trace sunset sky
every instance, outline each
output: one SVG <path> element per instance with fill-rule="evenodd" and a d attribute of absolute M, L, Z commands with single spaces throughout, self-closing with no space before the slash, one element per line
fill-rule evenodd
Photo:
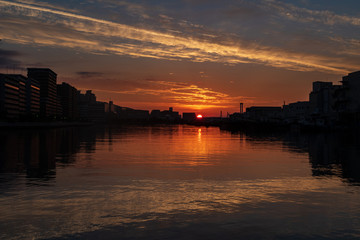
<path fill-rule="evenodd" d="M 275 106 L 307 99 L 313 81 L 330 81 L 337 83 L 344 75 L 360 69 L 360 0 L 295 0 L 291 1 L 269 0 L 158 0 L 154 1 L 88 0 L 0 0 L 0 72 L 5 73 L 20 73 L 26 75 L 26 67 L 49 67 L 58 74 L 58 83 L 67 82 L 81 90 L 92 89 L 100 101 L 112 100 L 117 105 L 148 110 L 157 109 L 164 110 L 171 106 L 178 112 L 193 111 L 210 116 L 218 116 L 220 111 L 232 113 L 238 111 L 240 101 L 247 107 L 254 105 Z"/>

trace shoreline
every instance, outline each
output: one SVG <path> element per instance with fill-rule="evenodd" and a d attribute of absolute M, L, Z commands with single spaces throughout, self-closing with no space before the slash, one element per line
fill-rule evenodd
<path fill-rule="evenodd" d="M 233 121 L 224 118 L 216 121 L 203 119 L 198 121 L 175 121 L 177 122 L 169 121 L 131 121 L 123 122 L 125 121 L 113 122 L 63 122 L 59 121 L 53 122 L 0 122 L 0 129 L 33 129 L 52 128 L 75 127 L 98 126 L 125 126 L 144 125 L 148 126 L 155 125 L 186 125 L 210 127 L 218 127 L 222 130 L 235 131 L 244 131 L 244 130 L 269 132 L 270 131 L 291 131 L 314 132 L 348 131 L 351 130 L 360 130 L 360 126 L 348 125 L 317 126 L 315 125 L 305 125 L 297 123 L 287 124 L 276 122 L 245 121 Z"/>
<path fill-rule="evenodd" d="M 0 129 L 7 128 L 15 129 L 18 128 L 52 128 L 71 127 L 91 126 L 95 124 L 94 123 L 86 122 L 0 122 Z"/>

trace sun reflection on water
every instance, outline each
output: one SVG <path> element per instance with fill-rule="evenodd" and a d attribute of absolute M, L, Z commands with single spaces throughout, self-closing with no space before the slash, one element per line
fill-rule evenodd
<path fill-rule="evenodd" d="M 38 184 L 45 179 L 31 179 L 24 176 L 14 184 L 0 181 L 1 192 L 0 201 L 0 225 L 4 226 L 0 238 L 9 239 L 26 239 L 30 236 L 43 239 L 94 231 L 115 226 L 128 226 L 132 229 L 147 228 L 154 222 L 167 225 L 176 218 L 180 222 L 192 223 L 197 221 L 207 229 L 207 222 L 217 221 L 220 213 L 226 219 L 219 223 L 233 229 L 233 222 L 245 223 L 252 227 L 261 224 L 270 228 L 274 222 L 278 222 L 278 230 L 283 228 L 285 222 L 287 228 L 313 234 L 311 227 L 301 228 L 311 221 L 317 234 L 324 225 L 330 228 L 349 222 L 358 222 L 360 207 L 359 203 L 360 188 L 356 186 L 349 187 L 339 175 L 313 176 L 309 160 L 309 153 L 291 150 L 294 146 L 286 147 L 283 141 L 279 141 L 275 137 L 257 138 L 241 133 L 224 132 L 212 127 L 176 126 L 156 126 L 127 129 L 114 129 L 101 132 L 92 142 L 81 143 L 79 151 L 70 158 L 68 164 L 64 160 L 65 154 L 57 154 L 56 175 L 48 180 L 53 184 L 42 185 Z M 63 132 L 52 131 L 50 136 L 63 136 Z M 9 141 L 13 146 L 16 142 L 12 136 Z M 343 174 L 339 168 L 337 174 Z M 34 160 L 31 166 L 37 165 Z M 45 152 L 50 155 L 49 148 Z"/>

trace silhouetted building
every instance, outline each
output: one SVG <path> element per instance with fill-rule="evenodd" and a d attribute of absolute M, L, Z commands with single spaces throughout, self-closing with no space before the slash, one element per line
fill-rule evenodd
<path fill-rule="evenodd" d="M 147 110 L 138 110 L 125 107 L 118 107 L 116 111 L 119 117 L 119 119 L 124 120 L 132 120 L 141 121 L 148 120 L 150 116 L 149 111 Z"/>
<path fill-rule="evenodd" d="M 313 89 L 309 96 L 310 106 L 310 113 L 313 114 L 328 115 L 334 113 L 333 104 L 334 104 L 334 100 L 333 95 L 335 91 L 339 86 L 335 86 L 330 82 L 324 82 L 316 81 L 318 82 L 313 82 Z"/>
<path fill-rule="evenodd" d="M 113 101 L 109 101 L 109 112 L 114 113 L 116 112 L 116 108 L 117 106 L 113 104 Z"/>
<path fill-rule="evenodd" d="M 68 84 L 63 82 L 62 84 L 57 85 L 57 90 L 58 98 L 59 98 L 62 109 L 62 116 L 63 118 L 73 120 L 78 118 L 79 116 L 79 99 L 78 92 L 76 88 Z"/>
<path fill-rule="evenodd" d="M 150 116 L 152 119 L 159 119 L 161 115 L 161 111 L 159 110 L 152 110 Z"/>
<path fill-rule="evenodd" d="M 171 107 L 169 107 L 169 110 L 162 111 L 158 110 L 153 110 L 151 113 L 151 119 L 155 120 L 170 121 L 178 121 L 181 119 L 181 115 L 177 112 L 173 111 L 173 108 Z"/>
<path fill-rule="evenodd" d="M 79 93 L 79 99 L 80 103 L 95 104 L 96 102 L 96 97 L 94 93 L 92 93 L 92 90 L 87 90 L 85 94 L 80 94 L 80 90 Z"/>
<path fill-rule="evenodd" d="M 18 75 L 9 75 L 11 76 L 16 79 L 17 79 L 19 88 L 19 117 L 21 116 L 25 116 L 26 114 L 26 107 L 27 103 L 26 94 L 26 85 L 27 79 L 25 76 L 17 74 Z"/>
<path fill-rule="evenodd" d="M 286 122 L 297 122 L 305 120 L 305 118 L 309 115 L 310 111 L 310 103 L 307 101 L 299 101 L 297 102 L 288 104 L 283 106 L 283 115 Z"/>
<path fill-rule="evenodd" d="M 246 118 L 253 120 L 262 121 L 277 121 L 282 118 L 282 108 L 280 107 L 275 107 L 263 106 L 259 107 L 256 106 L 252 107 L 246 108 L 246 112 L 245 114 Z"/>
<path fill-rule="evenodd" d="M 89 110 L 89 106 L 96 103 L 96 98 L 95 94 L 93 94 L 91 90 L 87 90 L 85 94 L 82 94 L 79 90 L 78 93 L 79 100 L 78 98 L 79 106 L 79 117 L 84 120 L 89 120 L 88 115 Z"/>
<path fill-rule="evenodd" d="M 94 122 L 103 122 L 107 120 L 107 115 L 109 111 L 109 104 L 105 102 L 96 102 L 95 104 L 91 104 L 89 105 L 88 114 L 88 119 L 89 119 Z"/>
<path fill-rule="evenodd" d="M 335 102 L 334 106 L 337 112 L 355 113 L 360 112 L 360 71 L 359 71 L 348 74 L 348 75 L 343 77 L 342 81 L 342 85 L 336 90 L 334 95 L 335 101 Z"/>
<path fill-rule="evenodd" d="M 26 84 L 26 106 L 28 115 L 32 116 L 36 118 L 39 117 L 40 111 L 40 85 L 38 81 L 34 79 L 30 78 L 28 78 Z"/>
<path fill-rule="evenodd" d="M 52 117 L 56 116 L 57 112 L 57 88 L 56 84 L 57 74 L 50 69 L 46 68 L 28 68 L 28 78 L 32 78 L 37 80 L 40 84 L 40 113 L 42 117 Z"/>
<path fill-rule="evenodd" d="M 109 107 L 109 103 L 96 101 L 96 97 L 95 94 L 93 94 L 91 90 L 87 90 L 85 94 L 80 94 L 82 93 L 78 92 L 79 106 L 79 113 L 80 119 L 89 121 L 98 122 L 103 122 L 107 120 L 108 119 Z"/>
<path fill-rule="evenodd" d="M 18 117 L 19 113 L 19 109 L 18 105 L 19 103 L 19 90 L 18 81 L 6 74 L 0 74 L 0 116 L 5 119 L 13 119 Z"/>
<path fill-rule="evenodd" d="M 194 113 L 183 113 L 183 120 L 186 122 L 191 122 L 195 120 L 196 120 L 196 114 Z"/>
<path fill-rule="evenodd" d="M 26 115 L 26 77 L 21 75 L 11 74 L 0 74 L 0 114 L 1 118 L 8 119 L 17 119 L 21 117 Z"/>

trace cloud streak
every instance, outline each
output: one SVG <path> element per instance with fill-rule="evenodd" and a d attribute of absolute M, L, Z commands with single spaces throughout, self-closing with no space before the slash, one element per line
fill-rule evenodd
<path fill-rule="evenodd" d="M 0 26 L 2 30 L 1 35 L 4 39 L 23 44 L 34 44 L 81 49 L 85 51 L 141 57 L 172 60 L 188 60 L 196 62 L 216 62 L 228 64 L 249 63 L 255 63 L 299 71 L 319 71 L 339 73 L 343 73 L 357 67 L 330 60 L 329 57 L 286 51 L 280 48 L 263 46 L 256 44 L 247 44 L 236 38 L 231 37 L 220 40 L 215 40 L 213 31 L 208 36 L 204 33 L 200 39 L 198 36 L 175 31 L 163 32 L 118 23 L 59 10 L 16 2 L 0 0 L 0 12 L 6 15 Z M 193 32 L 200 30 L 194 27 Z M 21 28 L 23 33 L 18 34 Z"/>
<path fill-rule="evenodd" d="M 282 15 L 289 19 L 298 21 L 303 22 L 315 22 L 331 26 L 336 25 L 342 25 L 346 24 L 347 25 L 360 26 L 360 18 L 351 16 L 341 15 L 336 14 L 330 11 L 324 10 L 312 10 L 304 8 L 297 7 L 291 4 L 285 3 L 280 2 L 275 0 L 266 0 L 269 6 L 275 9 Z"/>
<path fill-rule="evenodd" d="M 76 72 L 77 75 L 83 78 L 89 78 L 98 77 L 103 75 L 103 73 L 99 72 L 93 72 L 83 71 L 79 71 L 81 72 Z"/>
<path fill-rule="evenodd" d="M 132 87 L 122 90 L 92 89 L 96 92 L 103 92 L 112 94 L 127 95 L 134 95 L 138 96 L 142 95 L 149 96 L 153 96 L 157 98 L 159 103 L 165 100 L 176 106 L 186 107 L 192 109 L 205 109 L 222 107 L 223 108 L 232 108 L 237 107 L 239 102 L 251 103 L 254 99 L 250 97 L 240 96 L 231 96 L 228 94 L 212 90 L 213 89 L 198 86 L 198 85 L 181 82 L 161 81 L 147 80 L 145 84 L 141 83 L 136 84 Z M 143 85 L 143 87 L 138 87 L 135 85 Z"/>
<path fill-rule="evenodd" d="M 10 68 L 14 68 L 18 69 L 23 67 L 21 67 L 21 62 L 13 58 L 20 56 L 21 56 L 21 53 L 17 51 L 10 50 L 6 50 L 0 49 L 0 68 L 5 68 L 3 67 Z"/>

